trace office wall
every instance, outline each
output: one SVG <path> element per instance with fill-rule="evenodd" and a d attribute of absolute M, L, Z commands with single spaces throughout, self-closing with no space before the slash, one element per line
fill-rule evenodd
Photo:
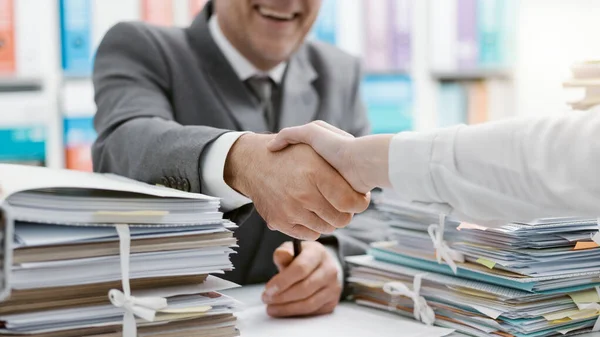
<path fill-rule="evenodd" d="M 518 115 L 531 116 L 564 112 L 567 107 L 565 103 L 565 92 L 560 84 L 570 75 L 569 67 L 573 61 L 589 59 L 600 59 L 600 0 L 519 0 L 520 4 L 519 28 L 517 38 L 518 58 L 515 71 Z"/>

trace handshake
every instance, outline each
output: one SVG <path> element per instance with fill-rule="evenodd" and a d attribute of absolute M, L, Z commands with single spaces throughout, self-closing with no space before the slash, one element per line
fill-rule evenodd
<path fill-rule="evenodd" d="M 257 210 L 266 221 L 270 230 L 277 230 L 293 237 L 306 240 L 315 240 L 322 234 L 331 234 L 335 229 L 347 226 L 355 213 L 360 213 L 368 207 L 370 199 L 369 191 L 376 187 L 386 187 L 390 185 L 388 174 L 388 154 L 391 135 L 376 135 L 357 138 L 322 121 L 316 121 L 305 125 L 284 129 L 276 135 L 246 134 L 240 137 L 229 152 L 225 166 L 224 177 L 226 183 L 252 200 Z"/>

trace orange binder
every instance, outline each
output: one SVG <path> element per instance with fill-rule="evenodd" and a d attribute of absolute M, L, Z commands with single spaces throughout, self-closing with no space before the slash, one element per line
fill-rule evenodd
<path fill-rule="evenodd" d="M 14 74 L 16 70 L 16 65 L 14 25 L 14 8 L 13 0 L 0 0 L 0 75 Z"/>
<path fill-rule="evenodd" d="M 143 0 L 141 4 L 142 6 L 142 20 L 156 25 L 167 26 L 172 26 L 174 23 L 173 0 Z"/>
<path fill-rule="evenodd" d="M 66 148 L 66 167 L 69 169 L 92 172 L 93 170 L 91 151 L 91 146 L 80 145 L 78 146 L 71 146 Z"/>
<path fill-rule="evenodd" d="M 191 19 L 193 20 L 196 16 L 203 8 L 208 0 L 189 0 L 189 11 Z"/>
<path fill-rule="evenodd" d="M 486 86 L 484 81 L 478 81 L 468 85 L 468 124 L 475 124 L 482 123 L 488 121 L 488 94 Z"/>

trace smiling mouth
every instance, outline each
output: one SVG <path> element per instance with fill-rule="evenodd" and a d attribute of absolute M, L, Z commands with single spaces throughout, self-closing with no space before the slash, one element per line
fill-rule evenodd
<path fill-rule="evenodd" d="M 278 11 L 273 9 L 258 5 L 257 4 L 254 8 L 260 15 L 266 18 L 278 21 L 286 22 L 287 21 L 291 21 L 297 18 L 300 14 L 296 12 L 284 12 Z"/>

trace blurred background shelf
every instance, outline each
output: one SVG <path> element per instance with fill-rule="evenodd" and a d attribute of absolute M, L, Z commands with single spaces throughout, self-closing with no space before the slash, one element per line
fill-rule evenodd
<path fill-rule="evenodd" d="M 480 80 L 495 79 L 508 80 L 512 80 L 514 75 L 513 70 L 505 69 L 499 70 L 469 70 L 460 72 L 456 71 L 433 71 L 431 75 L 435 80 L 440 81 L 459 81 Z"/>
<path fill-rule="evenodd" d="M 470 124 L 518 116 L 559 113 L 566 109 L 562 80 L 568 77 L 570 64 L 578 60 L 600 58 L 600 43 L 595 43 L 600 26 L 600 7 L 586 0 L 323 0 L 321 11 L 308 38 L 332 44 L 362 59 L 363 77 L 361 91 L 374 132 L 398 132 L 408 130 L 423 130 L 462 123 Z M 96 136 L 92 121 L 96 110 L 91 79 L 93 60 L 97 47 L 108 29 L 120 21 L 143 21 L 158 25 L 186 27 L 207 2 L 200 0 L 0 0 L 0 37 L 10 42 L 0 47 L 0 133 L 0 147 L 7 155 L 0 154 L 0 161 L 23 162 L 85 170 L 91 170 L 90 148 Z M 35 150 L 33 158 L 17 154 L 26 139 Z"/>
<path fill-rule="evenodd" d="M 42 91 L 43 87 L 43 80 L 40 78 L 33 78 L 4 76 L 0 76 L 0 93 L 17 92 Z"/>

